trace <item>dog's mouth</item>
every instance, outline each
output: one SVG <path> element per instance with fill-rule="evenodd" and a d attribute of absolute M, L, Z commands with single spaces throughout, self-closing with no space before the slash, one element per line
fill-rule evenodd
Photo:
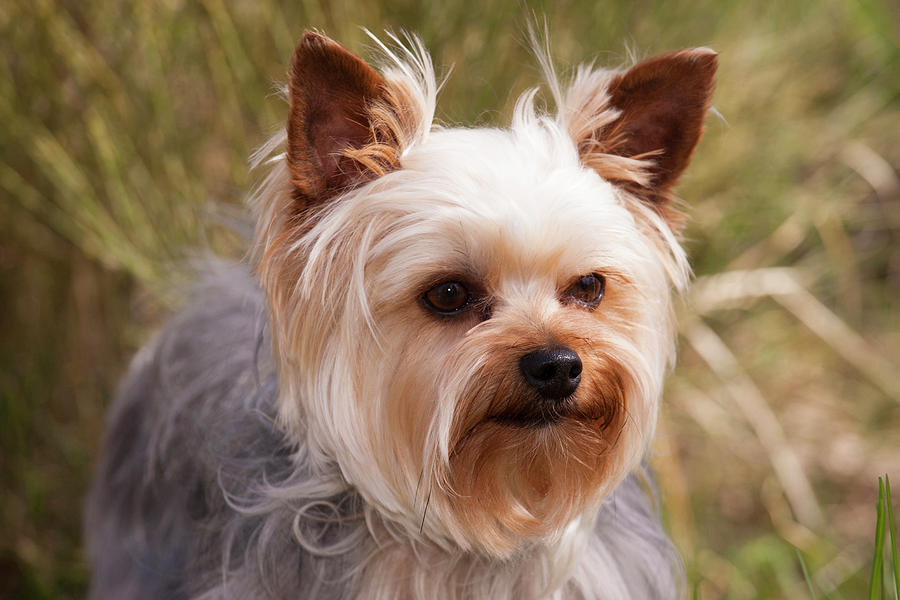
<path fill-rule="evenodd" d="M 508 408 L 502 412 L 495 415 L 491 415 L 488 419 L 494 422 L 515 427 L 530 428 L 541 428 L 556 425 L 567 419 L 578 418 L 582 416 L 571 396 L 554 402 L 542 402 L 532 401 L 513 408 Z"/>
<path fill-rule="evenodd" d="M 503 410 L 488 416 L 485 420 L 504 425 L 514 427 L 536 429 L 555 426 L 570 422 L 577 422 L 603 428 L 607 427 L 615 418 L 615 403 L 604 400 L 592 403 L 587 407 L 577 401 L 574 395 L 552 402 L 540 401 L 533 399 L 514 406 L 506 406 Z"/>

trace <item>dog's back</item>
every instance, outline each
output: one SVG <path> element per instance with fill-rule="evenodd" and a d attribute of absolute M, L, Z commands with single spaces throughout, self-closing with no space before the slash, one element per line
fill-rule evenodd
<path fill-rule="evenodd" d="M 148 599 L 193 597 L 202 588 L 216 587 L 209 577 L 221 577 L 225 549 L 237 552 L 249 546 L 251 537 L 261 534 L 252 515 L 236 521 L 237 512 L 226 502 L 226 489 L 233 503 L 240 503 L 255 483 L 278 480 L 290 467 L 287 448 L 273 423 L 275 380 L 271 370 L 268 344 L 264 339 L 264 309 L 262 295 L 254 281 L 243 271 L 236 270 L 219 277 L 198 296 L 197 300 L 136 356 L 113 406 L 103 456 L 87 506 L 87 542 L 94 569 L 91 598 Z M 278 578 L 293 577 L 283 572 Z"/>

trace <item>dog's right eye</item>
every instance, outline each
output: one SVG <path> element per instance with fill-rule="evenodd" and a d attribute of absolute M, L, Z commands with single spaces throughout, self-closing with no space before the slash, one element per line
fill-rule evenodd
<path fill-rule="evenodd" d="M 450 315 L 458 313 L 468 305 L 470 301 L 470 295 L 468 290 L 462 283 L 454 281 L 447 281 L 439 284 L 428 290 L 425 294 L 423 298 L 426 307 L 435 312 L 442 315 Z"/>

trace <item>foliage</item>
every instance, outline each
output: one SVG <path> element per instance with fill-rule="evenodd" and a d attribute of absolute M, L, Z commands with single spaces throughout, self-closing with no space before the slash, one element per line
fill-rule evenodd
<path fill-rule="evenodd" d="M 862 598 L 868 589 L 872 539 L 871 483 L 877 474 L 896 470 L 900 441 L 900 178 L 900 101 L 900 14 L 889 0 L 805 0 L 765 3 L 704 0 L 532 2 L 530 7 L 500 1 L 367 3 L 354 0 L 275 2 L 224 0 L 129 2 L 89 0 L 7 0 L 0 4 L 0 453 L 0 598 L 71 598 L 83 596 L 87 577 L 80 542 L 80 501 L 101 439 L 104 409 L 129 355 L 177 303 L 187 276 L 183 258 L 208 250 L 240 258 L 246 225 L 241 213 L 241 199 L 253 181 L 245 159 L 286 116 L 272 82 L 283 80 L 291 49 L 305 27 L 317 27 L 365 55 L 367 39 L 359 26 L 418 31 L 449 78 L 441 94 L 439 118 L 446 123 L 503 124 L 519 91 L 540 82 L 523 33 L 533 13 L 547 16 L 555 57 L 561 66 L 593 59 L 610 66 L 681 47 L 707 45 L 721 52 L 716 112 L 681 189 L 693 219 L 686 236 L 698 279 L 682 310 L 682 354 L 668 394 L 655 456 L 669 526 L 684 554 L 699 599 L 809 597 L 809 583 L 821 598 Z M 810 559 L 806 579 L 791 545 Z"/>

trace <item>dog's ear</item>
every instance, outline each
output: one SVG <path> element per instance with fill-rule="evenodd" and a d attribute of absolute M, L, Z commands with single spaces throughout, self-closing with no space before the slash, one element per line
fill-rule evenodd
<path fill-rule="evenodd" d="M 599 130 L 587 132 L 590 139 L 578 141 L 585 165 L 594 166 L 602 176 L 625 187 L 658 210 L 677 228 L 677 212 L 669 206 L 671 199 L 670 191 L 686 167 L 703 131 L 703 121 L 711 100 L 718 55 L 708 48 L 697 48 L 660 56 L 643 61 L 624 72 L 614 74 L 606 82 L 607 108 L 615 109 L 617 116 L 613 119 L 598 119 Z M 603 155 L 646 160 L 648 165 L 637 177 L 628 177 L 635 172 L 622 162 L 604 167 Z M 616 172 L 621 171 L 623 177 L 617 177 Z"/>
<path fill-rule="evenodd" d="M 390 169 L 390 160 L 378 160 L 396 141 L 379 134 L 378 124 L 373 122 L 373 108 L 380 107 L 382 113 L 391 96 L 384 78 L 361 59 L 324 35 L 307 31 L 293 54 L 290 76 L 290 114 L 287 126 L 287 159 L 296 202 L 301 210 L 315 206 Z M 370 153 L 360 152 L 371 146 L 380 148 L 374 160 Z"/>
<path fill-rule="evenodd" d="M 639 63 L 613 80 L 609 88 L 611 105 L 622 112 L 603 137 L 610 136 L 610 152 L 623 156 L 635 158 L 646 156 L 653 159 L 651 186 L 664 191 L 672 187 L 686 167 L 702 133 L 703 121 L 711 99 L 717 62 L 717 53 L 706 48 L 699 48 L 653 58 Z"/>

